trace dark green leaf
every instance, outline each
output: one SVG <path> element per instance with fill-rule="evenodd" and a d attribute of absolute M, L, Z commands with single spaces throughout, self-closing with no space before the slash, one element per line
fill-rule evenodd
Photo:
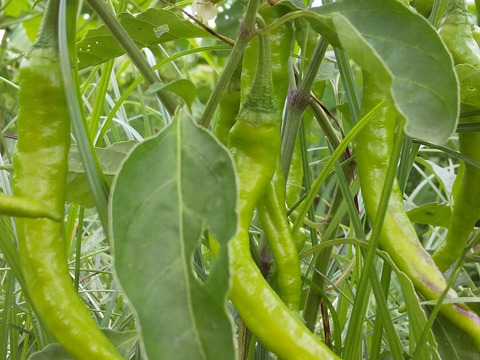
<path fill-rule="evenodd" d="M 452 60 L 436 32 L 423 17 L 413 12 L 396 0 L 370 0 L 368 1 L 342 1 L 300 12 L 307 15 L 313 29 L 320 33 L 333 45 L 345 49 L 353 61 L 375 77 L 386 96 L 407 121 L 405 130 L 408 135 L 435 143 L 444 143 L 454 131 L 459 111 L 458 83 L 454 72 Z"/>
<path fill-rule="evenodd" d="M 173 40 L 192 38 L 202 38 L 213 37 L 208 32 L 199 26 L 187 20 L 179 18 L 174 12 L 160 9 L 151 8 L 135 16 L 125 13 L 118 15 L 119 22 L 125 29 L 130 36 L 140 48 L 147 47 L 157 44 Z M 112 36 L 106 27 L 104 25 L 88 31 L 84 38 L 78 44 L 78 65 L 80 69 L 89 66 L 100 64 L 108 60 L 124 54 L 124 51 Z"/>
<path fill-rule="evenodd" d="M 137 146 L 126 159 L 113 185 L 110 212 L 115 258 L 115 270 L 119 280 L 136 313 L 146 352 L 150 360 L 165 359 L 234 359 L 235 353 L 233 344 L 232 327 L 225 308 L 229 284 L 229 263 L 226 243 L 236 233 L 236 183 L 232 160 L 228 153 L 209 132 L 197 126 L 187 117 L 177 119 L 154 138 L 149 139 Z M 200 245 L 201 237 L 205 229 L 209 230 L 220 243 L 220 252 L 209 272 L 208 280 L 202 284 L 192 270 L 193 253 Z"/>
<path fill-rule="evenodd" d="M 81 205 L 88 208 L 94 206 L 93 200 L 77 146 L 74 145 L 70 147 L 69 156 L 69 169 L 67 177 L 67 200 L 74 203 Z M 113 179 L 113 176 L 117 174 L 124 159 L 130 151 L 138 142 L 136 141 L 118 142 L 106 148 L 96 148 L 97 155 L 107 183 L 110 185 Z"/>

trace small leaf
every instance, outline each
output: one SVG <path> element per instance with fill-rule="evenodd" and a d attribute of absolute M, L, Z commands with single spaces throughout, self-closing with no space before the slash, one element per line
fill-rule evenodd
<path fill-rule="evenodd" d="M 42 350 L 31 355 L 27 360 L 74 360 L 74 358 L 68 354 L 68 352 L 59 344 L 55 343 L 48 345 Z"/>
<path fill-rule="evenodd" d="M 336 66 L 334 63 L 330 62 L 323 62 L 320 66 L 316 76 L 316 80 L 328 80 L 333 78 L 335 74 L 336 70 Z"/>
<path fill-rule="evenodd" d="M 447 228 L 449 227 L 452 211 L 451 207 L 445 204 L 433 203 L 428 203 L 423 205 L 422 205 L 408 211 L 407 214 L 410 220 L 414 223 L 423 224 L 427 224 L 433 226 L 438 226 L 442 227 Z"/>
<path fill-rule="evenodd" d="M 453 187 L 456 178 L 456 174 L 438 165 L 431 161 L 418 157 L 414 160 L 418 163 L 422 165 L 432 173 L 440 184 L 444 191 L 451 196 Z"/>
<path fill-rule="evenodd" d="M 111 232 L 113 238 L 116 274 L 136 313 L 145 349 L 149 359 L 234 359 L 235 355 L 231 324 L 225 308 L 229 284 L 229 267 L 227 243 L 236 231 L 236 183 L 232 159 L 224 147 L 206 130 L 197 126 L 187 117 L 176 119 L 156 136 L 138 145 L 125 160 L 112 188 L 110 208 Z M 220 243 L 220 253 L 210 269 L 208 279 L 202 284 L 192 270 L 193 253 L 200 245 L 201 237 L 205 229 L 209 230 Z"/>
<path fill-rule="evenodd" d="M 432 328 L 438 343 L 438 350 L 442 359 L 455 360 L 479 360 L 479 353 L 471 337 L 466 334 L 453 323 L 447 319 L 442 314 L 438 314 Z"/>
<path fill-rule="evenodd" d="M 2 15 L 6 17 L 15 17 L 15 18 L 19 16 L 23 13 L 28 12 L 30 9 L 30 5 L 28 1 L 29 0 L 18 0 L 14 1 L 11 1 L 6 3 L 2 10 L 3 14 Z"/>
<path fill-rule="evenodd" d="M 190 81 L 186 79 L 181 79 L 174 81 L 167 84 L 156 83 L 151 85 L 146 92 L 148 94 L 154 94 L 160 90 L 169 91 L 173 92 L 180 96 L 186 103 L 189 109 L 190 109 L 196 97 L 196 88 L 194 84 Z"/>
<path fill-rule="evenodd" d="M 388 99 L 407 120 L 405 130 L 408 135 L 434 143 L 444 143 L 454 131 L 459 113 L 459 103 L 458 86 L 451 57 L 436 32 L 423 17 L 413 12 L 396 0 L 377 0 L 361 1 L 353 0 L 336 2 L 309 10 L 300 10 L 301 14 L 307 17 L 313 29 L 325 37 L 330 44 L 345 49 L 352 60 L 365 70 L 374 76 Z"/>
<path fill-rule="evenodd" d="M 147 47 L 161 43 L 174 40 L 192 38 L 208 38 L 213 36 L 199 26 L 187 20 L 180 18 L 171 11 L 153 8 L 149 9 L 135 16 L 128 13 L 123 13 L 118 15 L 118 19 L 129 35 L 140 48 Z M 110 33 L 106 27 L 103 25 L 97 28 L 89 30 L 83 39 L 78 44 L 78 63 L 79 69 L 100 64 L 108 60 L 124 54 L 124 51 Z"/>
<path fill-rule="evenodd" d="M 71 145 L 69 152 L 69 170 L 67 176 L 67 200 L 74 203 L 81 205 L 88 208 L 94 206 L 94 203 L 86 176 L 81 160 L 77 145 Z M 96 148 L 97 155 L 108 185 L 113 181 L 113 176 L 117 174 L 124 159 L 130 151 L 139 142 L 135 141 L 128 141 L 124 142 L 119 142 L 105 148 Z"/>

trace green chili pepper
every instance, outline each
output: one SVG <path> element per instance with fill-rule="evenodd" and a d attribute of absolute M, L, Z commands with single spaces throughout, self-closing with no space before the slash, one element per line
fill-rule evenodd
<path fill-rule="evenodd" d="M 298 311 L 300 307 L 301 291 L 301 281 L 300 262 L 295 240 L 291 234 L 286 212 L 285 180 L 283 174 L 275 174 L 258 208 L 259 217 L 275 261 L 275 270 L 277 274 L 277 285 L 282 298 L 293 311 Z M 268 35 L 271 45 L 271 75 L 273 83 L 272 98 L 278 109 L 282 109 L 287 95 L 289 85 L 288 76 L 288 64 L 293 36 L 293 29 L 291 23 L 285 23 Z M 254 76 L 256 72 L 259 47 L 259 40 L 255 37 L 248 45 L 244 54 L 241 81 L 241 97 L 244 101 L 252 90 Z M 259 10 L 263 20 L 268 25 L 286 13 L 288 8 L 278 5 L 274 7 L 265 6 Z M 280 153 L 276 152 L 277 158 L 274 163 L 280 164 Z M 281 121 L 281 114 L 277 111 L 277 121 L 279 126 Z"/>
<path fill-rule="evenodd" d="M 249 243 L 249 228 L 255 207 L 264 196 L 275 172 L 280 148 L 280 115 L 273 96 L 270 60 L 270 50 L 267 35 L 259 37 L 258 64 L 256 74 L 250 91 L 241 107 L 237 120 L 230 133 L 229 142 L 237 169 L 239 184 L 238 212 L 239 216 L 239 231 L 231 243 L 232 265 L 232 286 L 230 296 L 234 305 L 248 327 L 262 342 L 268 348 L 284 360 L 295 359 L 338 359 L 331 351 L 304 326 L 300 319 L 291 312 L 267 283 L 251 257 Z"/>
<path fill-rule="evenodd" d="M 421 14 L 426 17 L 428 17 L 432 10 L 434 0 L 414 0 L 413 3 L 414 8 Z"/>
<path fill-rule="evenodd" d="M 446 282 L 443 276 L 419 241 L 414 228 L 405 212 L 402 194 L 397 181 L 395 181 L 389 201 L 380 237 L 380 245 L 391 257 L 396 264 L 410 279 L 419 292 L 428 300 L 438 299 L 446 287 Z M 377 113 L 378 115 L 357 135 L 357 155 L 356 159 L 361 188 L 366 211 L 371 221 L 376 219 L 382 189 L 384 184 L 393 146 L 397 114 L 390 106 L 386 105 Z M 480 318 L 462 304 L 446 304 L 441 307 L 440 311 L 460 328 L 471 335 L 480 350 Z M 365 114 L 385 98 L 369 74 L 365 74 L 361 114 Z M 458 297 L 454 291 L 450 290 L 447 296 L 453 298 Z"/>
<path fill-rule="evenodd" d="M 299 311 L 300 307 L 302 283 L 301 281 L 300 262 L 295 240 L 291 233 L 287 217 L 286 202 L 286 184 L 283 172 L 281 168 L 280 153 L 278 153 L 276 171 L 268 188 L 265 195 L 259 203 L 258 210 L 259 217 L 274 257 L 278 288 L 282 299 L 292 311 Z M 293 37 L 293 28 L 291 23 L 287 22 L 268 35 L 271 45 L 271 70 L 273 85 L 273 94 L 280 114 L 284 106 L 289 88 L 289 82 L 288 69 Z M 270 24 L 288 12 L 288 8 L 279 5 L 262 7 L 259 11 L 266 23 Z"/>
<path fill-rule="evenodd" d="M 281 298 L 292 311 L 298 312 L 300 308 L 302 284 L 301 281 L 300 262 L 296 242 L 291 233 L 291 229 L 287 219 L 287 214 L 285 202 L 285 181 L 281 165 L 280 158 L 278 155 L 276 171 L 269 185 L 265 194 L 260 200 L 257 207 L 259 217 L 270 247 L 272 251 L 278 276 L 277 281 Z"/>
<path fill-rule="evenodd" d="M 17 148 L 14 155 L 13 196 L 10 201 L 15 202 L 20 199 L 14 207 L 18 208 L 26 201 L 31 201 L 33 207 L 23 213 L 10 212 L 11 215 L 28 216 L 16 218 L 17 235 L 23 275 L 34 307 L 42 322 L 67 351 L 77 359 L 122 359 L 114 347 L 99 329 L 85 306 L 74 289 L 68 269 L 64 240 L 62 235 L 64 211 L 68 152 L 70 141 L 70 125 L 61 72 L 59 67 L 57 33 L 59 0 L 50 0 L 37 38 L 31 51 L 20 65 L 19 84 L 19 113 L 17 122 L 18 136 Z M 40 203 L 48 214 L 37 214 L 45 218 L 35 218 Z"/>
<path fill-rule="evenodd" d="M 213 128 L 213 133 L 222 144 L 226 146 L 228 145 L 228 136 L 231 129 L 235 122 L 236 117 L 239 111 L 241 100 L 240 101 L 241 93 L 241 63 L 239 63 L 226 88 L 220 99 L 218 113 Z"/>
<path fill-rule="evenodd" d="M 462 253 L 469 239 L 470 234 L 480 216 L 480 169 L 468 163 L 465 163 L 465 170 L 461 179 L 458 192 L 454 196 L 454 206 L 451 220 L 445 240 L 435 251 L 433 258 L 440 270 L 444 271 L 455 262 Z M 464 0 L 448 1 L 445 16 L 438 31 L 454 59 L 455 65 L 466 64 L 471 65 L 480 71 L 480 48 L 473 36 L 474 26 L 469 22 L 467 6 Z M 480 161 L 480 132 L 459 132 L 459 149 L 461 153 L 476 161 Z M 480 121 L 480 116 L 460 118 L 461 123 Z M 473 110 L 470 106 L 462 105 L 462 110 Z"/>

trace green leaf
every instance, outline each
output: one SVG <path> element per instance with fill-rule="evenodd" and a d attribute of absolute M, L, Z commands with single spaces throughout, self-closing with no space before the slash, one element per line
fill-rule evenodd
<path fill-rule="evenodd" d="M 194 38 L 204 38 L 213 37 L 207 31 L 195 24 L 187 20 L 179 18 L 174 12 L 160 9 L 151 8 L 135 16 L 128 13 L 123 13 L 118 15 L 118 19 L 129 35 L 140 48 L 147 47 L 157 44 L 179 39 Z M 78 44 L 78 63 L 79 69 L 94 65 L 100 64 L 108 60 L 124 54 L 124 51 L 112 36 L 106 27 L 103 25 L 97 28 L 89 30 L 85 36 Z"/>
<path fill-rule="evenodd" d="M 136 147 L 124 162 L 112 188 L 110 214 L 114 248 L 116 274 L 135 311 L 141 331 L 145 350 L 150 360 L 159 359 L 234 359 L 235 355 L 231 323 L 225 309 L 229 283 L 229 267 L 227 243 L 235 234 L 237 225 L 236 208 L 236 182 L 232 160 L 225 148 L 206 130 L 197 126 L 187 117 L 175 120 L 155 137 L 145 141 Z M 192 270 L 193 253 L 200 245 L 201 237 L 205 229 L 209 230 L 220 243 L 220 253 L 209 270 L 209 278 L 202 284 Z"/>
<path fill-rule="evenodd" d="M 22 13 L 27 12 L 30 10 L 30 5 L 28 0 L 17 0 L 15 1 L 11 1 L 7 2 L 7 4 L 2 10 L 3 14 L 2 15 L 6 17 L 10 16 L 11 17 L 17 17 L 22 14 Z"/>
<path fill-rule="evenodd" d="M 412 209 L 407 212 L 409 219 L 414 223 L 423 224 L 427 224 L 433 226 L 440 226 L 445 228 L 449 227 L 452 211 L 451 207 L 445 204 L 433 203 L 428 203 Z"/>
<path fill-rule="evenodd" d="M 438 343 L 439 349 L 438 349 L 442 359 L 455 360 L 479 360 L 479 353 L 471 337 L 466 334 L 453 323 L 440 314 L 438 314 L 432 328 Z"/>
<path fill-rule="evenodd" d="M 67 177 L 67 200 L 87 208 L 94 206 L 94 202 L 82 163 L 78 147 L 72 144 L 69 151 L 69 169 Z M 124 159 L 138 141 L 127 141 L 117 143 L 105 148 L 96 148 L 97 155 L 107 183 L 109 185 L 113 182 L 113 177 L 117 174 Z"/>
<path fill-rule="evenodd" d="M 415 161 L 423 166 L 431 172 L 439 183 L 441 188 L 445 191 L 446 194 L 451 195 L 453 187 L 456 178 L 456 174 L 438 165 L 431 161 L 424 159 L 420 157 L 416 157 Z"/>
<path fill-rule="evenodd" d="M 74 358 L 70 356 L 66 350 L 59 344 L 55 343 L 56 344 L 51 344 L 47 345 L 44 349 L 31 355 L 27 360 L 74 360 Z"/>
<path fill-rule="evenodd" d="M 182 98 L 186 103 L 189 109 L 190 109 L 196 97 L 196 88 L 194 84 L 190 81 L 186 79 L 181 79 L 174 81 L 167 84 L 156 83 L 152 85 L 147 89 L 146 94 L 153 94 L 161 90 L 174 92 Z"/>
<path fill-rule="evenodd" d="M 313 29 L 322 35 L 333 45 L 345 49 L 352 60 L 365 70 L 373 75 L 390 101 L 407 120 L 405 130 L 407 134 L 436 144 L 445 142 L 454 131 L 459 113 L 459 103 L 458 86 L 451 57 L 436 32 L 423 17 L 413 12 L 396 0 L 372 0 L 364 1 L 352 0 L 337 2 L 299 13 L 308 17 Z"/>

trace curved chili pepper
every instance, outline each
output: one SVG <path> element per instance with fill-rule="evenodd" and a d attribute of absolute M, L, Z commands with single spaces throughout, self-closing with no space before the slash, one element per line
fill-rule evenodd
<path fill-rule="evenodd" d="M 50 0 L 37 38 L 31 51 L 20 65 L 19 82 L 19 113 L 17 122 L 18 134 L 17 148 L 14 157 L 13 192 L 12 203 L 19 199 L 33 202 L 32 214 L 14 214 L 29 217 L 18 217 L 16 221 L 19 249 L 23 275 L 36 312 L 46 327 L 70 354 L 78 359 L 118 360 L 122 359 L 115 348 L 100 330 L 75 290 L 68 270 L 64 239 L 62 233 L 63 227 L 68 151 L 70 144 L 70 125 L 61 72 L 59 67 L 57 33 L 59 0 Z M 46 212 L 51 215 L 41 218 L 35 218 L 36 204 L 42 204 Z"/>
<path fill-rule="evenodd" d="M 251 257 L 249 243 L 249 228 L 255 207 L 265 194 L 275 172 L 280 149 L 280 115 L 273 97 L 269 45 L 265 35 L 259 38 L 258 64 L 256 74 L 251 89 L 242 105 L 236 122 L 229 135 L 229 143 L 236 165 L 239 183 L 238 211 L 239 217 L 239 231 L 231 243 L 232 265 L 232 285 L 230 298 L 247 326 L 261 341 L 268 348 L 284 360 L 305 359 L 339 359 L 335 354 L 309 331 L 297 316 L 292 313 L 268 284 Z"/>
<path fill-rule="evenodd" d="M 469 239 L 471 233 L 477 221 L 480 217 L 480 169 L 468 163 L 465 163 L 465 170 L 461 179 L 458 192 L 454 196 L 454 207 L 447 235 L 444 242 L 437 248 L 433 255 L 433 259 L 442 272 L 447 270 L 461 255 Z M 455 64 L 470 64 L 480 72 L 480 48 L 473 36 L 474 26 L 469 22 L 467 6 L 464 0 L 448 1 L 446 12 L 438 31 L 454 59 Z M 461 153 L 476 161 L 480 161 L 480 132 L 474 131 L 472 132 L 462 132 L 458 133 L 459 141 L 459 149 Z M 460 117 L 461 123 L 480 121 L 480 116 Z M 462 110 L 473 110 L 470 106 L 462 104 Z"/>
<path fill-rule="evenodd" d="M 388 206 L 380 236 L 379 244 L 391 257 L 400 270 L 408 276 L 418 291 L 428 300 L 434 300 L 440 297 L 447 285 L 443 276 L 419 241 L 416 232 L 405 211 L 403 204 L 403 197 L 397 181 L 395 181 L 389 201 Z M 393 146 L 397 115 L 391 107 L 385 105 L 365 128 L 357 135 L 357 155 L 356 159 L 361 189 L 366 211 L 371 221 L 375 221 L 382 189 L 385 181 Z M 440 311 L 454 323 L 472 337 L 480 350 L 480 317 L 462 304 L 446 304 L 441 306 Z M 384 100 L 384 96 L 369 74 L 364 73 L 364 84 L 362 106 L 361 113 L 365 114 L 380 102 Z M 447 297 L 453 298 L 457 297 L 455 291 L 450 290 Z"/>

